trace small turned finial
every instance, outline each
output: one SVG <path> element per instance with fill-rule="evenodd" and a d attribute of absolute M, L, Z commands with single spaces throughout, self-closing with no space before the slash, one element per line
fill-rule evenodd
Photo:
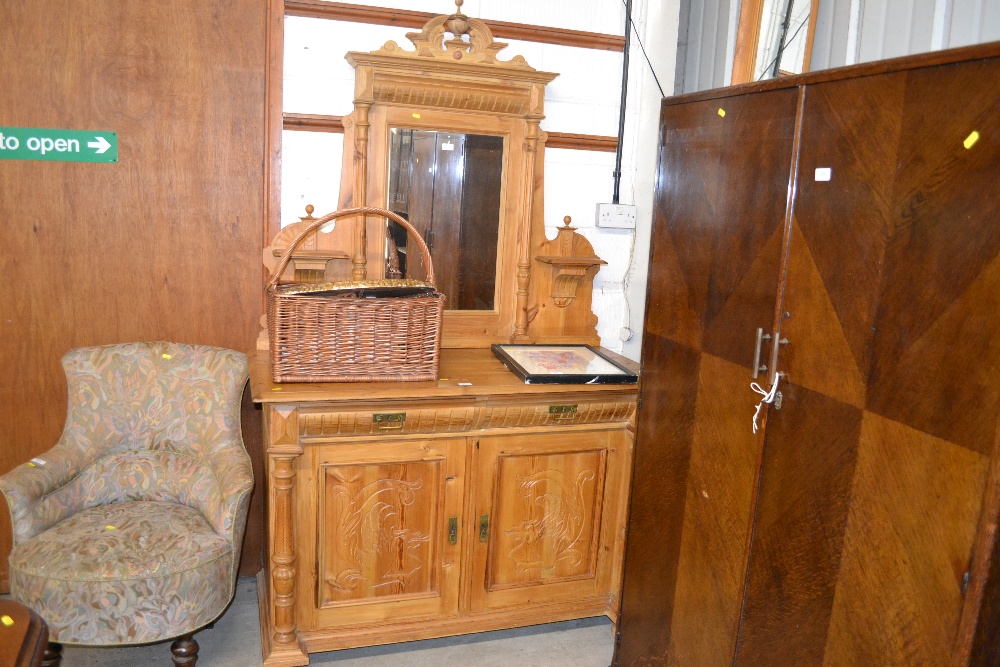
<path fill-rule="evenodd" d="M 563 219 L 563 224 L 567 227 L 569 227 L 571 222 L 571 217 L 567 215 Z"/>
<path fill-rule="evenodd" d="M 463 5 L 465 0 L 455 0 L 456 6 L 456 13 L 450 16 L 445 24 L 448 31 L 458 38 L 468 33 L 471 27 L 471 24 L 461 10 L 462 3 Z M 462 57 L 459 54 L 458 58 Z"/>
<path fill-rule="evenodd" d="M 314 211 L 315 210 L 313 205 L 309 204 L 307 204 L 305 208 L 306 212 L 308 216 L 311 216 Z"/>

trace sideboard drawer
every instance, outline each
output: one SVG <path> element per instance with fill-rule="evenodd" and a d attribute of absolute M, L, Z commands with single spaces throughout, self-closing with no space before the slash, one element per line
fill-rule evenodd
<path fill-rule="evenodd" d="M 455 403 L 415 406 L 411 403 L 406 406 L 397 406 L 390 404 L 364 406 L 360 409 L 348 410 L 339 409 L 335 406 L 303 406 L 299 408 L 298 425 L 300 442 L 306 442 L 347 436 L 352 437 L 384 434 L 388 435 L 444 433 L 461 433 L 474 429 L 476 409 L 471 402 L 464 405 Z"/>
<path fill-rule="evenodd" d="M 553 401 L 540 401 L 484 406 L 477 415 L 476 428 L 482 429 L 543 426 L 562 426 L 576 424 L 610 423 L 627 421 L 632 415 L 635 409 L 635 399 L 630 397 L 600 401 L 586 401 L 575 398 Z"/>

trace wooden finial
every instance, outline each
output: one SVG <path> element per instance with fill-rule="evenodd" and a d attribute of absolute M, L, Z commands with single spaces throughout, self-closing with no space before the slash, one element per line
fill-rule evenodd
<path fill-rule="evenodd" d="M 461 6 L 464 4 L 464 0 L 455 0 L 456 6 L 456 12 L 449 17 L 445 24 L 447 30 L 453 34 L 457 38 L 467 34 L 471 28 L 471 24 L 461 10 Z M 457 60 L 461 58 L 461 52 L 456 51 L 454 56 Z"/>
<path fill-rule="evenodd" d="M 571 222 L 571 217 L 567 215 L 563 219 L 563 224 L 567 227 L 569 227 Z"/>
<path fill-rule="evenodd" d="M 313 212 L 315 210 L 313 205 L 309 204 L 307 204 L 305 208 L 307 215 L 311 217 Z"/>

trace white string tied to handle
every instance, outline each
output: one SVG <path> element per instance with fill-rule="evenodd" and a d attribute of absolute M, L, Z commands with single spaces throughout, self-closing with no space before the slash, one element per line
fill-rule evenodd
<path fill-rule="evenodd" d="M 756 382 L 752 382 L 750 386 L 751 389 L 762 396 L 761 401 L 756 406 L 755 413 L 753 419 L 753 433 L 756 434 L 758 430 L 758 426 L 757 422 L 764 404 L 769 404 L 774 402 L 777 390 L 782 373 L 776 373 L 774 382 L 769 391 L 762 389 Z"/>

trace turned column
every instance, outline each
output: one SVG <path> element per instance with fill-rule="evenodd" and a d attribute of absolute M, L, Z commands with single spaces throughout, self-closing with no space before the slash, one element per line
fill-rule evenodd
<path fill-rule="evenodd" d="M 270 571 L 273 596 L 273 640 L 275 648 L 291 646 L 298 648 L 294 608 L 295 600 L 295 568 L 296 558 L 293 529 L 293 491 L 295 472 L 293 465 L 296 456 L 273 456 L 270 476 L 273 493 L 273 515 L 271 566 Z"/>
<path fill-rule="evenodd" d="M 515 339 L 526 336 L 527 330 L 527 316 L 531 261 L 531 244 L 532 208 L 535 186 L 535 169 L 536 153 L 539 137 L 538 133 L 541 116 L 526 118 L 526 134 L 524 142 L 524 156 L 525 164 L 522 201 L 521 228 L 519 238 L 515 324 L 513 335 Z"/>

